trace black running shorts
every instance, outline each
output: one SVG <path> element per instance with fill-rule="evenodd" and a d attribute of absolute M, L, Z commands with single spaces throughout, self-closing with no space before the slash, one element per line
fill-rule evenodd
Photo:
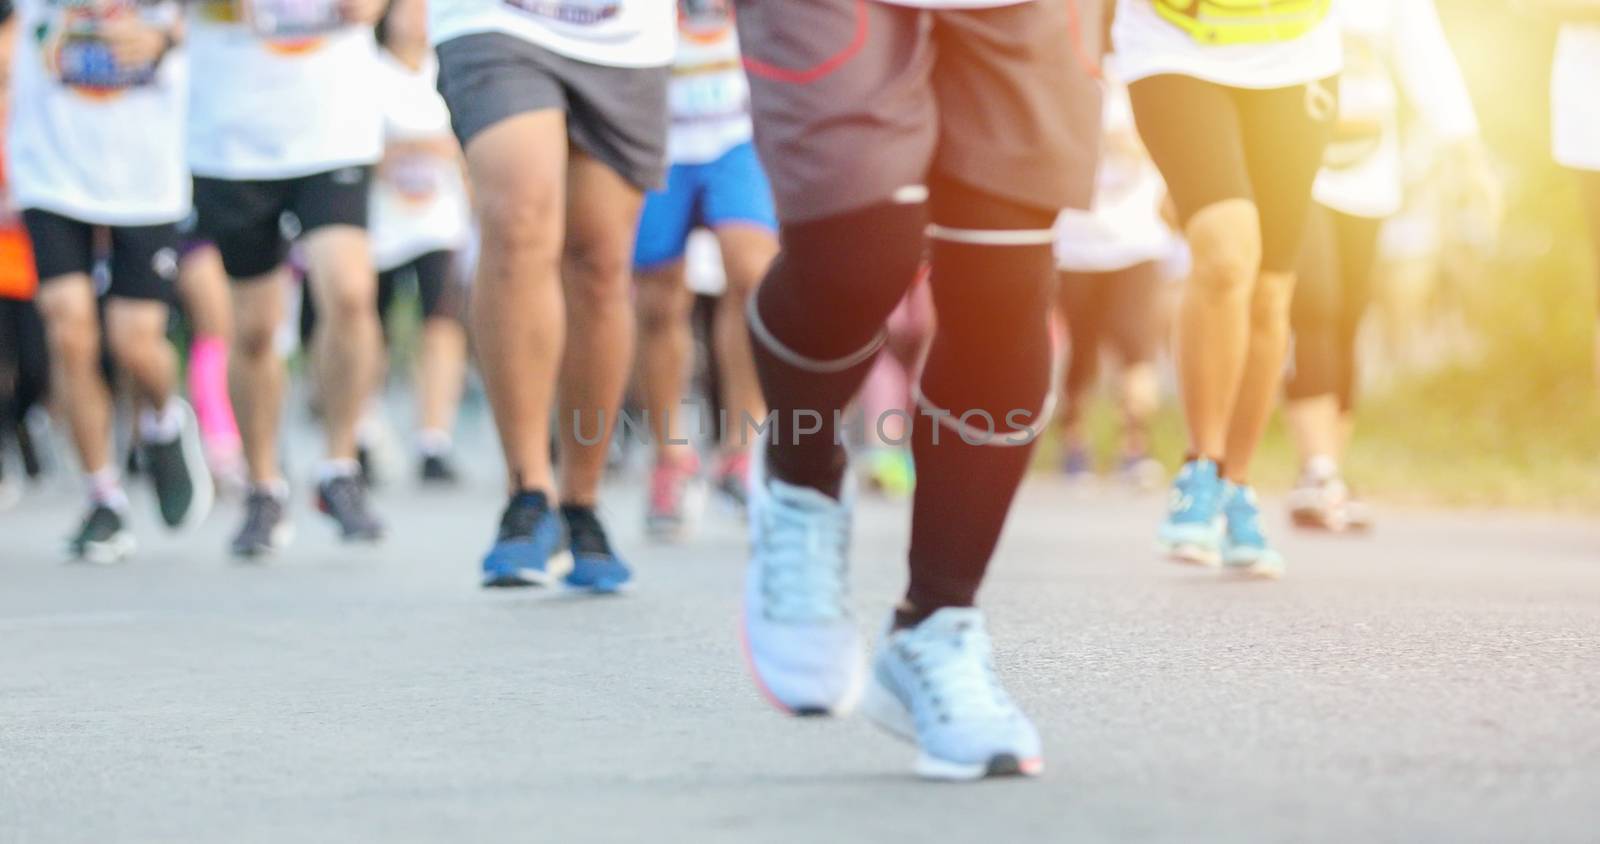
<path fill-rule="evenodd" d="M 285 215 L 293 218 L 301 235 L 329 225 L 343 225 L 366 229 L 372 167 L 350 166 L 304 176 L 273 180 L 232 180 L 197 176 L 194 180 L 194 201 L 198 217 L 197 235 L 216 244 L 228 275 L 236 281 L 258 278 L 278 268 L 288 255 L 289 239 L 285 233 Z"/>

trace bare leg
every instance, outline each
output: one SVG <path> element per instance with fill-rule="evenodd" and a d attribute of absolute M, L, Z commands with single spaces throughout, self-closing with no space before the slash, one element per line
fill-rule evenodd
<path fill-rule="evenodd" d="M 776 236 L 762 227 L 746 225 L 725 225 L 716 231 L 721 248 L 728 288 L 717 305 L 713 328 L 718 357 L 723 404 L 729 420 L 728 431 L 743 431 L 743 418 L 760 419 L 765 415 L 766 409 L 753 361 L 746 318 L 747 304 L 778 252 L 779 247 Z M 747 444 L 737 435 L 722 443 L 725 454 L 746 450 Z"/>
<path fill-rule="evenodd" d="M 560 383 L 562 459 L 560 492 L 565 503 L 595 505 L 605 465 L 610 434 L 616 422 L 633 354 L 633 311 L 630 299 L 630 265 L 634 235 L 642 204 L 642 193 L 600 162 L 574 150 L 568 168 L 568 229 L 562 266 L 572 330 L 568 336 Z"/>
<path fill-rule="evenodd" d="M 109 347 L 118 365 L 128 376 L 141 402 L 152 409 L 161 409 L 176 391 L 177 369 L 176 355 L 166 336 L 168 305 L 160 301 L 113 298 L 108 303 L 106 311 L 106 333 Z"/>
<path fill-rule="evenodd" d="M 38 291 L 38 305 L 45 324 L 52 365 L 57 407 L 65 413 L 83 471 L 91 475 L 110 467 L 111 396 L 101 373 L 99 327 L 94 287 L 88 275 L 77 273 L 46 280 Z"/>
<path fill-rule="evenodd" d="M 1124 455 L 1148 455 L 1150 446 L 1148 441 L 1149 421 L 1159 406 L 1160 400 L 1159 378 L 1154 363 L 1144 362 L 1124 366 L 1121 378 L 1121 402 L 1123 417 Z"/>
<path fill-rule="evenodd" d="M 453 429 L 466 371 L 467 339 L 463 325 L 452 317 L 433 317 L 425 320 L 422 331 L 417 374 L 420 423 L 424 430 L 448 432 Z"/>
<path fill-rule="evenodd" d="M 1315 457 L 1329 457 L 1338 460 L 1343 452 L 1343 424 L 1337 398 L 1333 393 L 1290 401 L 1286 403 L 1285 414 L 1302 466 Z"/>
<path fill-rule="evenodd" d="M 666 266 L 639 274 L 636 286 L 639 334 L 637 363 L 638 383 L 650 421 L 657 459 L 675 458 L 688 451 L 679 413 L 693 350 L 693 340 L 688 320 L 694 299 L 685 282 L 685 268 L 682 260 Z"/>
<path fill-rule="evenodd" d="M 218 252 L 214 246 L 203 246 L 186 255 L 181 265 L 177 285 L 197 338 L 217 338 L 228 342 L 233 332 L 233 322 L 229 299 L 228 280 Z"/>
<path fill-rule="evenodd" d="M 1281 389 L 1283 368 L 1288 346 L 1289 310 L 1294 283 L 1293 273 L 1263 273 L 1257 283 L 1250 309 L 1250 340 L 1245 369 L 1235 402 L 1228 432 L 1223 474 L 1230 480 L 1242 485 L 1248 482 L 1250 465 L 1270 418 Z"/>
<path fill-rule="evenodd" d="M 1195 266 L 1185 289 L 1178 316 L 1177 365 L 1192 452 L 1216 460 L 1224 455 L 1229 438 L 1230 421 L 1246 368 L 1246 359 L 1251 345 L 1252 295 L 1261 258 L 1258 215 L 1254 204 L 1246 200 L 1226 200 L 1203 209 L 1188 223 L 1187 234 Z"/>
<path fill-rule="evenodd" d="M 277 450 L 277 438 L 286 382 L 285 367 L 275 348 L 276 331 L 284 317 L 286 292 L 288 285 L 286 272 L 280 268 L 268 274 L 235 283 L 233 287 L 234 320 L 236 331 L 230 370 L 231 395 L 243 443 L 250 481 L 259 487 L 281 481 Z"/>
<path fill-rule="evenodd" d="M 559 270 L 563 238 L 567 143 L 564 114 L 556 111 L 541 111 L 506 119 L 471 139 L 466 151 L 482 238 L 476 285 L 472 299 L 472 324 L 482 373 L 504 453 L 510 488 L 554 492 L 549 455 L 549 420 L 554 387 L 561 359 L 566 323 Z"/>
<path fill-rule="evenodd" d="M 318 228 L 304 237 L 309 279 L 319 315 L 313 353 L 321 360 L 318 385 L 321 396 L 328 457 L 336 460 L 355 459 L 357 448 L 357 426 L 382 372 L 381 330 L 375 306 L 376 280 L 366 233 L 357 227 L 337 225 Z"/>

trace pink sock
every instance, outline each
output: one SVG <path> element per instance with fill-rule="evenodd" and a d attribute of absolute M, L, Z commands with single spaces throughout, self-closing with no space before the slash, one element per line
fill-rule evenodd
<path fill-rule="evenodd" d="M 200 337 L 195 340 L 190 349 L 189 374 L 189 392 L 204 439 L 208 442 L 222 444 L 238 444 L 239 435 L 228 391 L 228 346 L 222 339 L 214 337 Z"/>

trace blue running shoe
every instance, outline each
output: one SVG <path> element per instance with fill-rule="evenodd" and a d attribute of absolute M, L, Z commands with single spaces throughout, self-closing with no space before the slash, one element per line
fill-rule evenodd
<path fill-rule="evenodd" d="M 560 512 L 566 524 L 572 556 L 572 568 L 563 581 L 567 587 L 599 594 L 611 594 L 620 591 L 632 578 L 632 571 L 613 550 L 594 509 L 590 507 L 563 505 Z"/>
<path fill-rule="evenodd" d="M 551 510 L 545 493 L 524 491 L 512 496 L 503 514 L 495 544 L 483 560 L 483 586 L 487 588 L 504 588 L 548 585 L 567 553 L 562 520 Z"/>
<path fill-rule="evenodd" d="M 1213 461 L 1201 459 L 1187 462 L 1175 479 L 1171 489 L 1167 517 L 1158 530 L 1158 544 L 1174 561 L 1192 564 L 1214 566 L 1220 562 L 1221 530 L 1221 510 L 1223 502 L 1223 483 L 1219 476 L 1217 466 Z"/>
<path fill-rule="evenodd" d="M 743 647 L 752 672 L 764 696 L 780 710 L 793 715 L 844 715 L 853 709 L 859 699 L 866 671 L 859 632 L 848 607 L 848 553 L 853 495 L 847 480 L 842 502 L 816 490 L 766 478 L 759 451 L 752 464 L 750 509 L 751 555 L 747 570 L 742 622 Z"/>
<path fill-rule="evenodd" d="M 1255 492 L 1249 486 L 1239 486 L 1229 482 L 1225 484 L 1223 512 L 1226 524 L 1223 542 L 1222 562 L 1230 570 L 1247 576 L 1271 579 L 1281 578 L 1285 570 L 1285 561 L 1281 554 L 1269 546 L 1260 526 L 1260 515 Z"/>
<path fill-rule="evenodd" d="M 981 611 L 974 608 L 947 607 L 937 611 L 915 627 L 887 633 L 878 652 L 863 706 L 867 715 L 884 729 L 920 747 L 915 769 L 922 778 L 965 781 L 1005 775 L 1037 775 L 1043 768 L 1041 742 L 1035 726 L 1015 705 L 1000 683 L 993 661 L 992 648 Z"/>

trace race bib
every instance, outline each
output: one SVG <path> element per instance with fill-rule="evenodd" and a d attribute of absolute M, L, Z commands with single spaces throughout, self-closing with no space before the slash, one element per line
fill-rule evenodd
<path fill-rule="evenodd" d="M 65 34 L 56 47 L 54 63 L 58 77 L 63 84 L 76 88 L 115 90 L 148 84 L 154 79 L 155 65 L 123 67 L 114 60 L 107 44 L 94 31 L 92 23 L 85 26 L 77 26 Z"/>
<path fill-rule="evenodd" d="M 619 17 L 624 0 L 502 0 L 509 6 L 527 14 L 559 23 L 578 26 L 593 26 L 609 22 Z"/>
<path fill-rule="evenodd" d="M 240 0 L 242 17 L 256 34 L 269 39 L 295 39 L 320 35 L 343 27 L 346 23 L 335 0 Z"/>
<path fill-rule="evenodd" d="M 736 59 L 713 65 L 678 69 L 671 90 L 671 111 L 675 119 L 684 120 L 714 119 L 744 113 L 748 108 L 748 87 L 742 75 L 742 67 Z"/>
<path fill-rule="evenodd" d="M 442 181 L 441 169 L 447 164 L 437 156 L 426 154 L 414 154 L 400 157 L 394 160 L 385 169 L 386 180 L 403 199 L 413 203 L 424 203 L 438 194 Z"/>

